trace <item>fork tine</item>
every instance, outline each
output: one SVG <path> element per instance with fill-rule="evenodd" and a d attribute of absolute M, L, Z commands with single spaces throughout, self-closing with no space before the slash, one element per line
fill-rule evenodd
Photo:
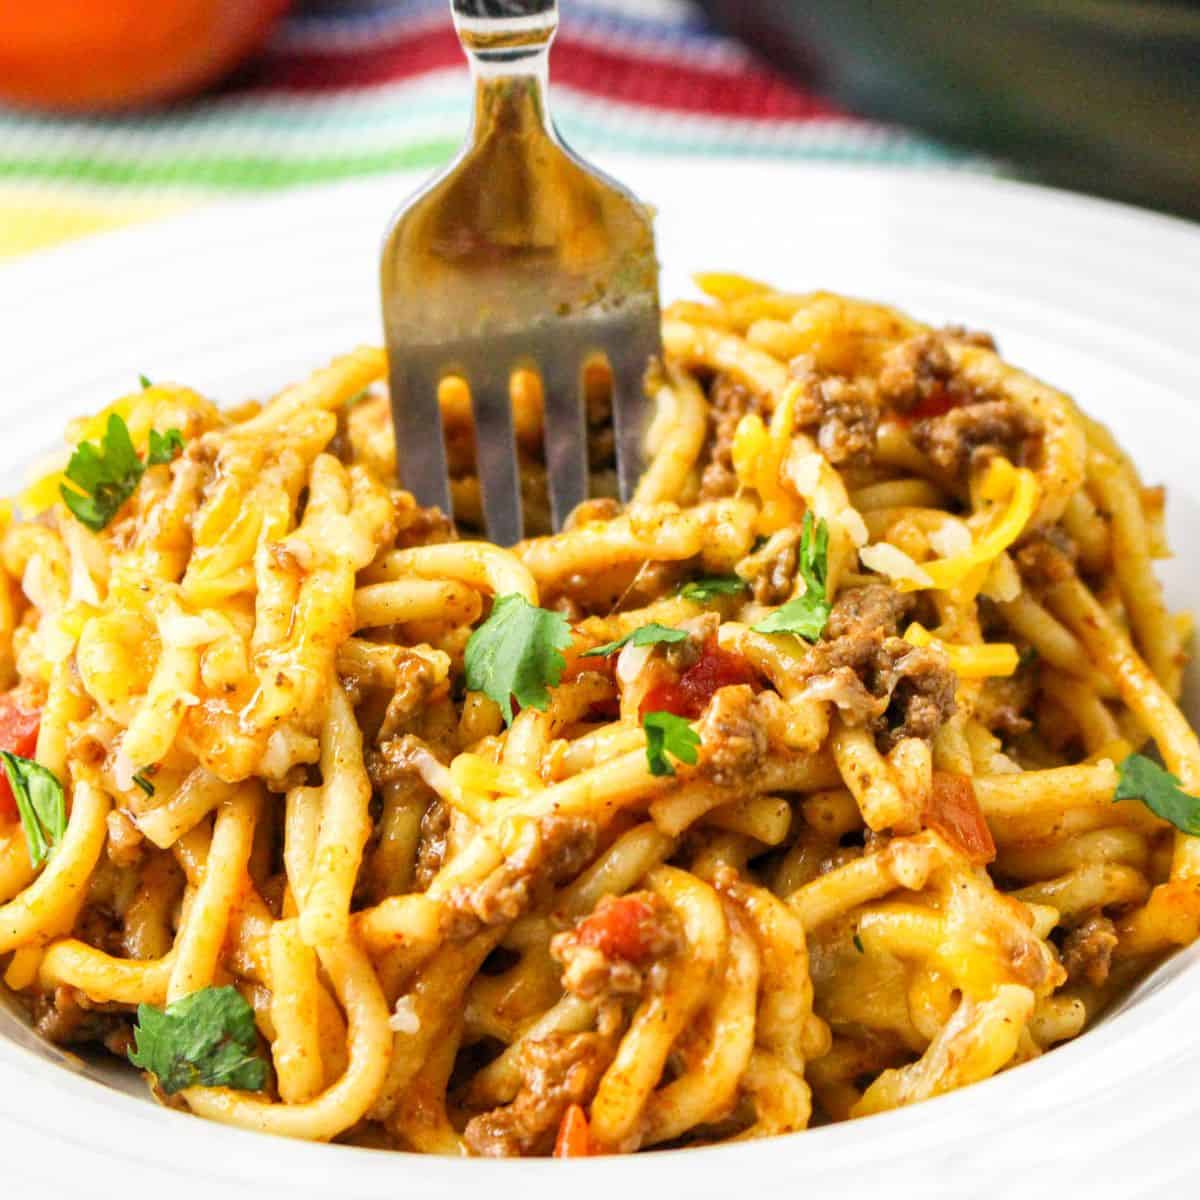
<path fill-rule="evenodd" d="M 521 539 L 523 532 L 522 500 L 515 444 L 508 367 L 498 376 L 492 360 L 476 364 L 468 374 L 474 424 L 478 475 L 481 487 L 483 508 L 489 540 L 504 546 L 513 545 Z"/>
<path fill-rule="evenodd" d="M 544 400 L 544 426 L 545 456 L 554 530 L 561 530 L 569 514 L 587 498 L 589 477 L 583 392 L 582 364 L 577 349 L 569 340 L 539 358 Z"/>
<path fill-rule="evenodd" d="M 401 485 L 411 492 L 420 505 L 440 508 L 447 517 L 453 518 L 443 431 L 438 396 L 440 368 L 434 358 L 409 351 L 405 356 L 390 355 L 389 383 L 397 452 L 397 474 Z"/>
<path fill-rule="evenodd" d="M 632 496 L 641 466 L 648 402 L 641 387 L 645 367 L 658 348 L 658 268 L 651 211 L 624 188 L 590 166 L 560 141 L 545 101 L 546 58 L 557 21 L 557 0 L 454 0 L 456 26 L 475 73 L 477 120 L 457 161 L 413 197 L 393 218 L 381 261 L 382 306 L 389 354 L 403 356 L 408 345 L 422 346 L 470 369 L 483 513 L 491 539 L 502 544 L 519 540 L 524 526 L 508 386 L 498 385 L 496 363 L 508 371 L 532 357 L 547 381 L 546 434 L 548 493 L 554 523 L 559 527 L 588 492 L 586 418 L 569 408 L 582 398 L 581 371 L 587 354 L 606 351 L 615 383 L 614 415 L 621 496 Z M 405 413 L 413 448 L 402 457 L 408 481 L 419 480 L 423 496 L 445 496 L 434 480 L 446 455 L 428 441 L 432 411 Z M 539 351 L 570 355 L 551 363 Z"/>
<path fill-rule="evenodd" d="M 650 402 L 645 385 L 646 372 L 650 362 L 661 350 L 657 310 L 630 324 L 628 336 L 616 339 L 608 354 L 613 380 L 613 408 L 617 456 L 619 493 L 622 502 L 629 503 L 644 468 L 644 440 L 650 412 Z"/>

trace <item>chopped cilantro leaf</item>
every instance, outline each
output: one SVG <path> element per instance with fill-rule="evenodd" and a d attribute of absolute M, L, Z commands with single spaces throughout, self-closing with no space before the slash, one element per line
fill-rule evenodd
<path fill-rule="evenodd" d="M 549 702 L 548 687 L 557 685 L 566 663 L 561 652 L 570 644 L 569 624 L 562 615 L 532 605 L 520 595 L 515 593 L 496 599 L 490 617 L 470 636 L 465 653 L 466 686 L 471 690 L 484 693 L 499 705 L 507 723 L 511 724 L 514 717 L 512 702 L 514 697 L 521 706 L 545 711 Z"/>
<path fill-rule="evenodd" d="M 648 623 L 613 641 L 584 652 L 580 657 L 609 656 L 628 644 L 635 646 L 643 646 L 664 643 L 676 643 L 686 640 L 688 635 L 684 630 L 666 627 L 656 623 Z"/>
<path fill-rule="evenodd" d="M 667 758 L 668 753 L 680 761 L 692 765 L 697 762 L 700 737 L 687 720 L 672 713 L 663 711 L 655 711 L 644 714 L 642 724 L 646 734 L 646 749 L 649 768 L 652 775 L 659 776 L 675 775 L 675 770 Z"/>
<path fill-rule="evenodd" d="M 60 494 L 67 507 L 80 522 L 95 533 L 103 530 L 135 491 L 147 466 L 137 455 L 125 421 L 118 413 L 111 413 L 99 447 L 86 441 L 78 444 L 64 475 L 74 488 L 60 483 Z M 148 463 L 152 465 L 169 462 L 183 445 L 182 433 L 175 428 L 163 434 L 150 430 Z"/>
<path fill-rule="evenodd" d="M 800 544 L 798 569 L 805 586 L 804 593 L 794 598 L 753 626 L 756 631 L 764 633 L 789 633 L 813 642 L 820 637 L 830 614 L 831 606 L 826 596 L 828 568 L 828 528 L 824 520 L 817 522 L 815 528 L 811 511 L 805 513 Z"/>
<path fill-rule="evenodd" d="M 1133 799 L 1141 800 L 1150 810 L 1186 834 L 1200 837 L 1200 799 L 1183 791 L 1177 778 L 1147 757 L 1140 754 L 1132 754 L 1120 764 L 1117 787 L 1114 794 L 1114 801 Z"/>
<path fill-rule="evenodd" d="M 703 578 L 684 584 L 679 593 L 682 598 L 699 603 L 705 603 L 719 596 L 736 594 L 746 588 L 747 584 L 739 577 L 735 576 Z"/>
<path fill-rule="evenodd" d="M 46 860 L 51 848 L 61 840 L 66 830 L 65 800 L 62 784 L 52 772 L 34 761 L 6 751 L 0 751 L 0 758 L 14 798 L 23 827 L 31 864 L 36 867 Z"/>
<path fill-rule="evenodd" d="M 261 1090 L 266 1083 L 266 1063 L 259 1053 L 253 1010 L 235 987 L 209 987 L 179 999 L 163 1009 L 146 1004 L 138 1006 L 135 1049 L 128 1054 L 132 1064 L 154 1074 L 163 1092 L 169 1095 L 192 1086 L 220 1086 L 253 1091 Z"/>
<path fill-rule="evenodd" d="M 173 427 L 162 434 L 152 428 L 149 433 L 148 444 L 147 465 L 160 465 L 170 463 L 178 452 L 182 450 L 184 443 L 183 435 L 179 429 Z"/>
<path fill-rule="evenodd" d="M 61 495 L 68 508 L 82 523 L 95 533 L 105 528 L 128 498 L 132 495 L 144 471 L 144 467 L 135 450 L 125 422 L 117 413 L 109 415 L 106 431 L 98 448 L 90 442 L 81 442 L 72 456 L 65 473 L 66 479 L 76 485 L 75 489 L 60 484 Z"/>

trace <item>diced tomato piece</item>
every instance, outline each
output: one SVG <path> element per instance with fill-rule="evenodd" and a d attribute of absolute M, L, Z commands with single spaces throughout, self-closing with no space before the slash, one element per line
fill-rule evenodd
<path fill-rule="evenodd" d="M 581 1106 L 577 1104 L 571 1104 L 565 1112 L 559 1127 L 554 1152 L 555 1158 L 584 1157 L 591 1155 L 590 1136 L 587 1118 Z"/>
<path fill-rule="evenodd" d="M 717 690 L 727 686 L 756 683 L 757 677 L 753 668 L 744 658 L 720 647 L 715 634 L 707 639 L 702 647 L 699 659 L 674 682 L 664 681 L 653 685 L 642 699 L 640 713 L 666 711 L 682 717 L 693 718 L 699 716 Z"/>
<path fill-rule="evenodd" d="M 637 711 L 643 716 L 649 713 L 673 713 L 677 716 L 693 716 L 697 714 L 689 712 L 687 699 L 679 689 L 679 684 L 664 679 L 661 683 L 654 684 L 642 698 L 642 707 Z"/>
<path fill-rule="evenodd" d="M 22 709 L 10 694 L 0 695 L 0 750 L 5 750 L 22 757 L 31 757 L 35 751 L 40 723 L 40 712 Z M 6 774 L 0 769 L 0 821 L 11 821 L 17 819 L 18 811 Z"/>
<path fill-rule="evenodd" d="M 644 961 L 650 955 L 650 943 L 656 914 L 650 904 L 640 896 L 629 895 L 620 897 L 607 897 L 599 903 L 595 911 L 577 927 L 576 935 L 580 943 L 595 947 L 609 959 L 619 958 L 634 964 Z"/>
<path fill-rule="evenodd" d="M 942 416 L 960 405 L 962 399 L 944 387 L 938 386 L 927 396 L 923 397 L 915 407 L 901 417 L 906 423 Z"/>
<path fill-rule="evenodd" d="M 692 713 L 687 699 L 677 683 L 670 681 L 661 681 L 651 686 L 642 698 L 639 713 L 643 715 L 648 712 L 670 712 L 679 716 L 693 716 L 698 714 Z"/>
<path fill-rule="evenodd" d="M 924 825 L 935 830 L 963 852 L 972 863 L 982 864 L 992 861 L 996 855 L 995 843 L 980 807 L 970 778 L 935 770 L 931 795 L 924 817 Z"/>

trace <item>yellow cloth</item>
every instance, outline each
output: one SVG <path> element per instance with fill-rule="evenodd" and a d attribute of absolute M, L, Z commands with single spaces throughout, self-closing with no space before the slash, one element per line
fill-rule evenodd
<path fill-rule="evenodd" d="M 84 192 L 53 192 L 48 189 L 0 185 L 0 260 L 90 234 L 142 222 L 191 206 L 196 201 L 183 197 L 167 198 L 163 197 L 147 198 L 124 195 L 109 197 L 92 196 Z"/>

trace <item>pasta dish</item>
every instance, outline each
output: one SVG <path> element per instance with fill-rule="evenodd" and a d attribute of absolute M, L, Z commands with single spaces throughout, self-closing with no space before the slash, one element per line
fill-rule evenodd
<path fill-rule="evenodd" d="M 5 985 L 44 1037 L 129 1058 L 162 1103 L 247 1130 L 434 1154 L 586 1156 L 754 1139 L 895 1109 L 995 1075 L 1078 1035 L 1125 989 L 1200 930 L 1200 744 L 1177 706 L 1191 619 L 1167 611 L 1152 562 L 1166 555 L 1163 490 L 1146 486 L 1116 440 L 1062 393 L 1005 363 L 987 334 L 926 326 L 892 309 L 825 293 L 785 294 L 735 275 L 700 277 L 707 299 L 667 309 L 646 470 L 629 505 L 612 500 L 613 438 L 604 371 L 587 375 L 593 493 L 564 528 L 504 549 L 483 540 L 468 396 L 458 380 L 441 386 L 457 525 L 397 488 L 383 351 L 360 348 L 264 402 L 224 412 L 189 388 L 150 381 L 68 430 L 65 453 L 0 514 L 0 962 Z M 512 393 L 527 513 L 546 513 L 539 382 L 518 375 Z"/>

